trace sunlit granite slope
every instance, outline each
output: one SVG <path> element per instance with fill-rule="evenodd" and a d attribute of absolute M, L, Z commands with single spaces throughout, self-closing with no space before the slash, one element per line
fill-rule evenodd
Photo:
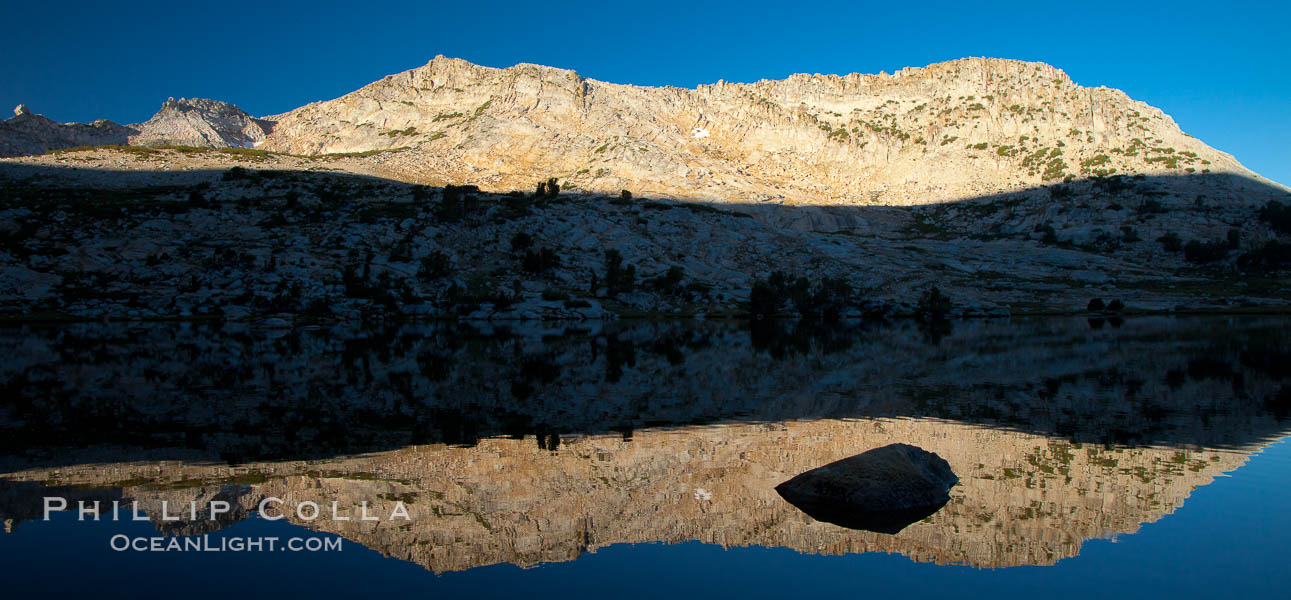
<path fill-rule="evenodd" d="M 15 108 L 13 117 L 0 121 L 0 157 L 23 156 L 90 146 L 121 145 L 149 146 L 172 145 L 200 148 L 250 147 L 263 139 L 273 124 L 252 117 L 234 106 L 225 102 L 203 99 L 169 98 L 155 115 L 145 122 L 122 126 L 102 118 L 89 124 L 56 122 L 21 105 Z"/>
<path fill-rule="evenodd" d="M 836 205 L 906 205 L 961 200 L 1076 177 L 1116 174 L 1230 173 L 1256 178 L 1231 157 L 1182 132 L 1168 115 L 1115 89 L 1078 86 L 1062 70 L 1041 63 L 985 58 L 968 58 L 881 74 L 819 75 L 797 74 L 783 80 L 703 85 L 695 89 L 622 85 L 587 79 L 573 71 L 531 64 L 495 69 L 440 56 L 423 66 L 386 77 L 342 97 L 267 118 L 277 122 L 263 148 L 299 154 L 354 152 L 406 147 L 386 164 L 398 178 L 436 183 L 469 183 L 500 191 L 529 187 L 533 181 L 555 176 L 581 189 L 613 194 L 623 187 L 642 194 L 731 202 Z"/>

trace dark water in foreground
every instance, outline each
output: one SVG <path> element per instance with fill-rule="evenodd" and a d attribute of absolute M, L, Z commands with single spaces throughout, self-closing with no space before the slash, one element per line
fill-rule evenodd
<path fill-rule="evenodd" d="M 637 597 L 691 594 L 708 597 L 1009 595 L 1187 597 L 1284 594 L 1291 582 L 1283 551 L 1291 545 L 1291 368 L 1291 320 L 1283 318 L 1154 318 L 1102 323 L 1076 319 L 967 322 L 929 329 L 911 323 L 829 325 L 655 322 L 545 329 L 424 326 L 276 331 L 238 325 L 122 324 L 0 329 L 0 520 L 0 557 L 11 597 L 104 595 L 214 597 L 408 594 L 427 597 L 555 595 Z M 898 441 L 945 457 L 960 480 L 945 507 L 891 535 L 815 521 L 777 496 L 773 487 L 796 474 Z M 111 545 L 200 539 L 215 548 L 248 539 L 340 544 L 323 551 L 227 551 L 116 552 Z M 75 510 L 44 513 L 45 497 L 123 507 L 117 521 L 78 520 Z M 133 504 L 145 520 L 128 521 Z"/>

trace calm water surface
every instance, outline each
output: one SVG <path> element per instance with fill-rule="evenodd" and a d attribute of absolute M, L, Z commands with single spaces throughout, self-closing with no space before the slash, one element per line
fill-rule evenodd
<path fill-rule="evenodd" d="M 542 328 L 415 325 L 266 330 L 244 325 L 106 324 L 0 329 L 0 519 L 0 556 L 13 597 L 106 595 L 203 597 L 409 594 L 424 597 L 522 595 L 654 597 L 687 593 L 706 597 L 1019 595 L 1164 597 L 1283 596 L 1291 583 L 1284 552 L 1291 544 L 1291 368 L 1291 320 L 1283 318 L 1162 318 L 1098 321 L 1066 318 L 940 325 L 653 322 Z M 774 486 L 804 471 L 898 441 L 945 457 L 960 480 L 941 510 L 890 535 L 815 521 L 779 497 Z M 340 551 L 115 552 L 111 540 L 155 538 L 225 543 L 248 538 L 331 540 Z M 75 510 L 44 513 L 46 497 L 138 507 L 142 521 L 78 520 Z M 272 521 L 256 511 L 266 499 L 281 499 L 288 517 Z M 363 504 L 376 521 L 330 519 L 331 506 L 354 518 Z M 304 502 L 322 506 L 319 519 L 290 512 Z M 212 502 L 228 511 L 208 519 Z"/>

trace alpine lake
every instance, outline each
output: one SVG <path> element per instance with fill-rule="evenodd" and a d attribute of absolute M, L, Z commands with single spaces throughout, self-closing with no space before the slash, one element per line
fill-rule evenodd
<path fill-rule="evenodd" d="M 0 560 L 11 597 L 100 596 L 109 589 L 131 597 L 225 598 L 244 591 L 274 597 L 888 597 L 1280 597 L 1291 587 L 1285 552 L 1291 541 L 1291 318 L 1276 315 L 1125 318 L 1042 317 L 933 323 L 652 320 L 597 323 L 328 325 L 279 330 L 240 323 L 157 322 L 5 325 L 0 331 Z M 801 473 L 890 444 L 909 444 L 944 459 L 957 479 L 944 506 L 891 527 L 871 528 L 815 518 L 777 493 L 777 486 Z"/>

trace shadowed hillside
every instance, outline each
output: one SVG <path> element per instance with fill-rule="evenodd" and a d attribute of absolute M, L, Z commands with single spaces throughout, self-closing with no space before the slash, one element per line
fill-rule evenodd
<path fill-rule="evenodd" d="M 1128 311 L 1284 310 L 1287 303 L 1291 195 L 1252 179 L 1220 174 L 1167 177 L 1103 177 L 950 203 L 913 207 L 808 207 L 691 203 L 621 194 L 610 196 L 565 193 L 560 185 L 493 195 L 468 186 L 431 187 L 321 170 L 350 168 L 374 157 L 291 158 L 267 153 L 136 149 L 68 153 L 60 166 L 0 163 L 0 232 L 0 310 L 14 317 L 130 318 L 203 317 L 234 319 L 269 316 L 354 320 L 397 316 L 469 319 L 581 319 L 644 314 L 745 314 L 752 288 L 779 271 L 801 294 L 785 288 L 760 310 L 766 314 L 914 314 L 920 297 L 935 286 L 950 299 L 952 316 L 1084 311 L 1092 300 L 1122 302 Z M 156 170 L 174 160 L 193 170 Z"/>

